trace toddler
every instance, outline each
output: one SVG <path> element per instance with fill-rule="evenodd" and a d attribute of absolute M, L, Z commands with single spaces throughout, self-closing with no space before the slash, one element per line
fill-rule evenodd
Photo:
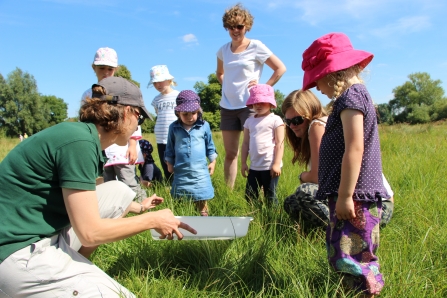
<path fill-rule="evenodd" d="M 264 84 L 258 84 L 250 88 L 250 95 L 247 101 L 247 107 L 254 110 L 255 115 L 246 120 L 244 126 L 244 137 L 241 152 L 241 172 L 243 177 L 247 177 L 246 190 L 245 194 L 247 201 L 258 198 L 260 186 L 264 191 L 264 195 L 268 203 L 278 204 L 276 193 L 276 189 L 281 171 L 284 148 L 284 124 L 281 118 L 270 111 L 271 108 L 276 108 L 276 103 L 273 89 L 270 85 Z M 250 155 L 250 169 L 247 165 L 247 156 Z"/>
<path fill-rule="evenodd" d="M 162 174 L 159 168 L 155 165 L 154 160 L 152 156 L 153 149 L 152 145 L 149 141 L 144 139 L 139 139 L 139 145 L 144 158 L 144 165 L 139 164 L 140 175 L 141 173 L 140 180 L 141 184 L 147 187 L 151 187 L 152 181 L 162 182 Z"/>
<path fill-rule="evenodd" d="M 175 110 L 178 120 L 170 124 L 165 155 L 165 159 L 170 173 L 174 173 L 174 176 L 171 191 L 171 195 L 175 198 L 185 197 L 194 200 L 197 208 L 201 216 L 208 216 L 208 211 L 207 200 L 214 198 L 214 189 L 212 185 L 210 176 L 214 173 L 217 155 L 216 149 L 213 140 L 209 123 L 202 119 L 202 110 L 200 106 L 200 98 L 196 93 L 190 90 L 182 90 L 177 97 Z"/>

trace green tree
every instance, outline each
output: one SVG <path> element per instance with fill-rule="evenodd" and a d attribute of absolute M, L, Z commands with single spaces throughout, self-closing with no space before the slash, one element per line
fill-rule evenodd
<path fill-rule="evenodd" d="M 393 122 L 393 117 L 391 113 L 391 109 L 389 104 L 385 103 L 383 103 L 377 105 L 377 111 L 379 115 L 379 123 L 385 123 L 392 124 Z"/>
<path fill-rule="evenodd" d="M 62 99 L 52 95 L 41 95 L 40 98 L 42 102 L 42 113 L 48 126 L 51 126 L 61 122 L 67 119 L 67 110 L 68 106 Z"/>
<path fill-rule="evenodd" d="M 45 128 L 44 118 L 41 112 L 40 96 L 37 89 L 37 85 L 33 76 L 17 68 L 9 74 L 5 81 L 2 75 L 0 82 L 0 121 L 1 126 L 5 131 L 7 136 L 16 136 L 21 133 L 26 133 L 30 135 Z"/>
<path fill-rule="evenodd" d="M 131 73 L 125 65 L 119 65 L 117 69 L 114 74 L 115 77 L 121 77 L 126 79 L 132 82 L 139 87 L 140 87 L 140 83 L 132 79 L 132 77 Z"/>
<path fill-rule="evenodd" d="M 444 91 L 440 84 L 443 83 L 439 80 L 432 80 L 429 74 L 424 72 L 420 73 L 419 72 L 408 75 L 409 80 L 402 85 L 393 89 L 394 97 L 389 103 L 394 122 L 399 122 L 422 123 L 430 120 L 431 116 L 434 112 L 434 106 L 436 102 L 445 100 L 444 95 Z"/>
<path fill-rule="evenodd" d="M 221 99 L 222 89 L 221 85 L 217 79 L 217 76 L 214 74 L 210 74 L 208 77 L 208 82 L 207 84 L 201 81 L 195 83 L 194 88 L 196 92 L 199 96 L 201 100 L 201 106 L 204 112 L 209 112 L 214 113 L 219 112 L 220 108 L 219 104 Z"/>
<path fill-rule="evenodd" d="M 277 106 L 276 108 L 272 110 L 274 114 L 275 114 L 281 117 L 282 118 L 284 118 L 284 116 L 281 109 L 282 103 L 284 102 L 285 96 L 283 93 L 278 90 L 274 90 L 275 98 Z"/>

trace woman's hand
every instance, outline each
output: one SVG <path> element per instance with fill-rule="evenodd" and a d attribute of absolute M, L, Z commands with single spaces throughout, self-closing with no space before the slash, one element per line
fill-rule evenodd
<path fill-rule="evenodd" d="M 339 220 L 348 220 L 352 219 L 356 217 L 355 212 L 353 199 L 351 197 L 345 198 L 338 197 L 337 200 L 335 210 L 336 215 Z"/>
<path fill-rule="evenodd" d="M 154 228 L 161 236 L 158 238 L 163 239 L 173 240 L 175 233 L 179 240 L 183 239 L 183 234 L 179 230 L 179 228 L 185 229 L 193 234 L 197 234 L 196 230 L 186 224 L 181 222 L 175 217 L 170 209 L 165 209 L 149 213 L 149 214 L 156 217 L 156 225 Z"/>
<path fill-rule="evenodd" d="M 165 200 L 161 197 L 156 196 L 156 194 L 153 194 L 152 196 L 145 199 L 141 202 L 141 205 L 143 205 L 143 210 L 141 211 L 145 211 L 154 208 L 160 204 Z"/>
<path fill-rule="evenodd" d="M 250 81 L 249 82 L 247 86 L 248 89 L 258 84 L 258 81 L 255 79 L 254 79 Z"/>

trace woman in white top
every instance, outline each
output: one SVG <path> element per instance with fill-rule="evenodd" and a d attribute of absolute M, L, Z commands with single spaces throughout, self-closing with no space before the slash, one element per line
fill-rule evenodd
<path fill-rule="evenodd" d="M 306 165 L 307 171 L 302 172 L 299 176 L 301 185 L 297 188 L 296 192 L 285 199 L 284 204 L 284 209 L 293 219 L 302 221 L 307 227 L 313 227 L 326 226 L 329 220 L 328 201 L 315 200 L 315 196 L 318 189 L 318 172 L 319 152 L 321 140 L 324 133 L 328 114 L 322 106 L 318 98 L 310 91 L 295 90 L 286 97 L 282 105 L 282 111 L 285 116 L 286 130 L 286 137 L 287 141 L 294 151 L 293 164 L 297 162 L 301 165 Z M 387 192 L 391 195 L 391 199 L 382 202 L 382 207 L 381 226 L 386 225 L 390 221 L 393 211 L 393 193 L 387 181 L 383 175 L 383 182 Z"/>
<path fill-rule="evenodd" d="M 285 73 L 286 68 L 279 58 L 274 55 L 263 43 L 258 40 L 249 39 L 244 35 L 252 29 L 253 21 L 253 16 L 241 4 L 237 4 L 226 11 L 223 17 L 223 26 L 229 33 L 231 41 L 222 46 L 217 53 L 217 68 L 216 72 L 217 78 L 222 85 L 222 98 L 220 102 L 221 112 L 221 128 L 225 151 L 224 174 L 226 184 L 233 189 L 237 173 L 237 163 L 240 135 L 246 119 L 250 116 L 255 114 L 246 105 L 249 94 L 248 89 L 257 84 L 261 76 L 264 64 L 267 64 L 274 72 L 266 84 L 273 86 L 281 77 Z"/>

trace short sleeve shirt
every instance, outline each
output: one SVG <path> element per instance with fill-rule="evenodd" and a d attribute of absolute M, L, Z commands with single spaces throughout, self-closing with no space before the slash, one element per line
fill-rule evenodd
<path fill-rule="evenodd" d="M 96 179 L 102 171 L 103 159 L 97 130 L 94 124 L 79 122 L 64 122 L 39 132 L 20 143 L 10 152 L 0 164 L 0 263 L 12 253 L 24 247 L 41 239 L 55 234 L 70 224 L 62 194 L 62 188 L 82 190 L 96 190 Z"/>
<path fill-rule="evenodd" d="M 317 199 L 323 199 L 328 196 L 337 195 L 341 177 L 341 166 L 345 148 L 342 122 L 340 115 L 343 110 L 348 109 L 359 110 L 363 115 L 364 151 L 359 175 L 353 197 L 354 200 L 363 201 L 375 201 L 380 197 L 385 198 L 389 197 L 384 187 L 382 175 L 382 167 L 380 146 L 376 113 L 371 97 L 363 84 L 355 84 L 349 88 L 335 101 L 332 112 L 329 116 L 324 135 L 323 135 L 320 147 L 318 179 L 319 181 L 319 189 L 317 193 Z"/>
<path fill-rule="evenodd" d="M 277 127 L 284 126 L 282 119 L 278 116 L 272 113 L 263 117 L 249 117 L 243 127 L 249 130 L 249 147 L 250 169 L 259 171 L 270 170 L 272 167 L 274 160 L 274 153 L 276 144 L 275 141 L 275 131 Z M 282 160 L 280 165 L 282 167 Z"/>
<path fill-rule="evenodd" d="M 220 104 L 221 107 L 231 110 L 246 108 L 246 103 L 249 96 L 249 92 L 247 88 L 249 82 L 254 79 L 259 81 L 262 74 L 264 62 L 273 54 L 261 41 L 252 39 L 247 47 L 243 52 L 237 53 L 233 53 L 231 50 L 231 42 L 227 43 L 218 50 L 217 57 L 223 62 L 224 74 L 222 85 L 222 98 Z"/>
<path fill-rule="evenodd" d="M 157 112 L 157 117 L 154 129 L 157 144 L 166 144 L 167 142 L 169 128 L 170 124 L 177 120 L 174 109 L 176 106 L 176 99 L 179 93 L 180 92 L 176 90 L 172 90 L 169 94 L 158 94 L 153 100 L 151 104 Z"/>

